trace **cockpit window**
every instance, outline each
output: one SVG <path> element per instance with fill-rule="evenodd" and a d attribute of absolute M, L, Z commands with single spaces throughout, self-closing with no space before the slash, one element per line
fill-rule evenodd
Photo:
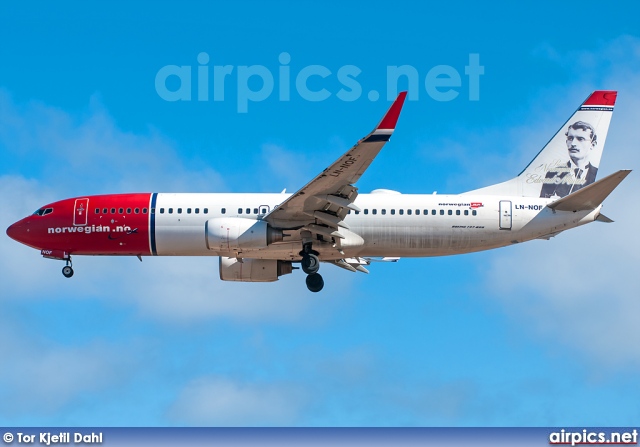
<path fill-rule="evenodd" d="M 43 216 L 49 214 L 53 212 L 53 208 L 41 208 L 39 209 L 32 214 L 34 215 Z"/>

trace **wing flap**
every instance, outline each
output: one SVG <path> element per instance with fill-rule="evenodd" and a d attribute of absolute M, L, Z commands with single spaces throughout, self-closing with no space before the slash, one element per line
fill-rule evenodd
<path fill-rule="evenodd" d="M 369 265 L 369 263 L 366 259 L 362 258 L 346 258 L 332 261 L 326 261 L 346 270 L 353 272 L 361 272 L 367 274 L 370 272 L 363 265 Z"/>

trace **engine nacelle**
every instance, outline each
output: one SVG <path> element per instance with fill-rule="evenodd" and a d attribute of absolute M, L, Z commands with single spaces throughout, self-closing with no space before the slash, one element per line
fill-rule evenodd
<path fill-rule="evenodd" d="M 226 252 L 237 251 L 243 249 L 257 249 L 264 248 L 273 243 L 278 242 L 283 240 L 283 234 L 282 230 L 273 229 L 265 221 L 233 217 L 226 218 L 215 218 L 208 220 L 205 224 L 205 233 L 206 245 L 209 250 L 220 252 Z"/>
<path fill-rule="evenodd" d="M 244 259 L 240 262 L 237 258 L 219 257 L 219 265 L 220 279 L 226 281 L 257 282 L 270 282 L 278 280 L 278 277 L 287 274 L 292 273 L 293 268 L 291 262 L 287 261 L 258 259 Z"/>

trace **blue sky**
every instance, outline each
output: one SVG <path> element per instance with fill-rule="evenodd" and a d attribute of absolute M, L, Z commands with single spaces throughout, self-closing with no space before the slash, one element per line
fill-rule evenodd
<path fill-rule="evenodd" d="M 3 3 L 0 10 L 0 219 L 2 229 L 49 201 L 88 194 L 143 191 L 274 192 L 299 188 L 373 128 L 386 109 L 386 67 L 409 65 L 420 75 L 419 99 L 407 102 L 393 138 L 358 184 L 361 192 L 384 187 L 408 193 L 456 193 L 508 179 L 521 170 L 592 90 L 617 88 L 619 95 L 600 170 L 605 174 L 639 165 L 640 153 L 635 133 L 640 117 L 640 7 L 635 1 L 606 6 L 596 1 L 561 7 L 551 2 L 487 5 L 476 2 L 418 4 L 414 2 L 333 4 L 261 2 L 226 5 L 203 2 L 114 3 Z M 630 198 L 640 185 L 634 172 L 606 202 L 604 211 L 615 224 L 591 224 L 555 238 L 489 252 L 447 258 L 405 259 L 396 264 L 372 266 L 370 275 L 353 274 L 324 265 L 325 291 L 309 294 L 299 273 L 272 284 L 230 284 L 219 281 L 215 259 L 165 258 L 75 258 L 73 280 L 62 278 L 59 262 L 41 259 L 39 252 L 0 237 L 0 425 L 126 425 L 393 426 L 634 425 L 640 417 L 640 347 L 637 219 L 640 215 Z M 332 94 L 326 101 L 307 101 L 292 88 L 289 102 L 278 99 L 278 90 L 239 114 L 239 67 L 263 66 L 279 81 L 281 53 L 288 53 L 291 78 L 307 66 L 322 65 L 333 74 L 308 81 L 311 89 L 327 88 Z M 191 101 L 164 101 L 156 89 L 156 74 L 167 65 L 198 67 L 197 56 L 204 51 L 211 57 L 208 66 L 234 66 L 221 101 L 197 101 L 196 80 Z M 458 96 L 449 102 L 430 98 L 423 83 L 430 69 L 445 64 L 462 75 Z M 342 66 L 357 66 L 363 94 L 351 102 L 338 99 L 336 74 Z M 469 100 L 469 78 L 463 73 L 471 54 L 478 54 L 483 68 L 477 101 Z M 367 98 L 371 89 L 383 93 L 377 102 Z M 258 91 L 262 84 L 254 78 L 248 87 Z"/>

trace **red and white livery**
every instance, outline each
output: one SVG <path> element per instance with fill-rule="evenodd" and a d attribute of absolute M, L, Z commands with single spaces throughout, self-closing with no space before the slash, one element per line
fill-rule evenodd
<path fill-rule="evenodd" d="M 595 220 L 611 222 L 599 212 L 603 201 L 631 171 L 621 170 L 600 180 L 596 178 L 616 97 L 614 91 L 596 91 L 589 97 L 520 174 L 509 181 L 457 195 L 435 194 L 403 194 L 388 190 L 376 190 L 368 194 L 359 194 L 356 183 L 391 136 L 396 126 L 407 92 L 401 93 L 375 129 L 294 194 L 194 194 L 146 193 L 82 196 L 48 204 L 7 228 L 10 238 L 41 251 L 42 256 L 65 261 L 64 276 L 72 277 L 71 255 L 158 256 L 219 256 L 221 280 L 242 281 L 275 281 L 299 264 L 306 275 L 307 287 L 313 292 L 321 291 L 324 283 L 318 271 L 322 261 L 351 271 L 368 273 L 366 266 L 375 261 L 396 261 L 401 257 L 444 256 L 496 248 L 534 239 L 547 239 L 561 232 Z"/>

